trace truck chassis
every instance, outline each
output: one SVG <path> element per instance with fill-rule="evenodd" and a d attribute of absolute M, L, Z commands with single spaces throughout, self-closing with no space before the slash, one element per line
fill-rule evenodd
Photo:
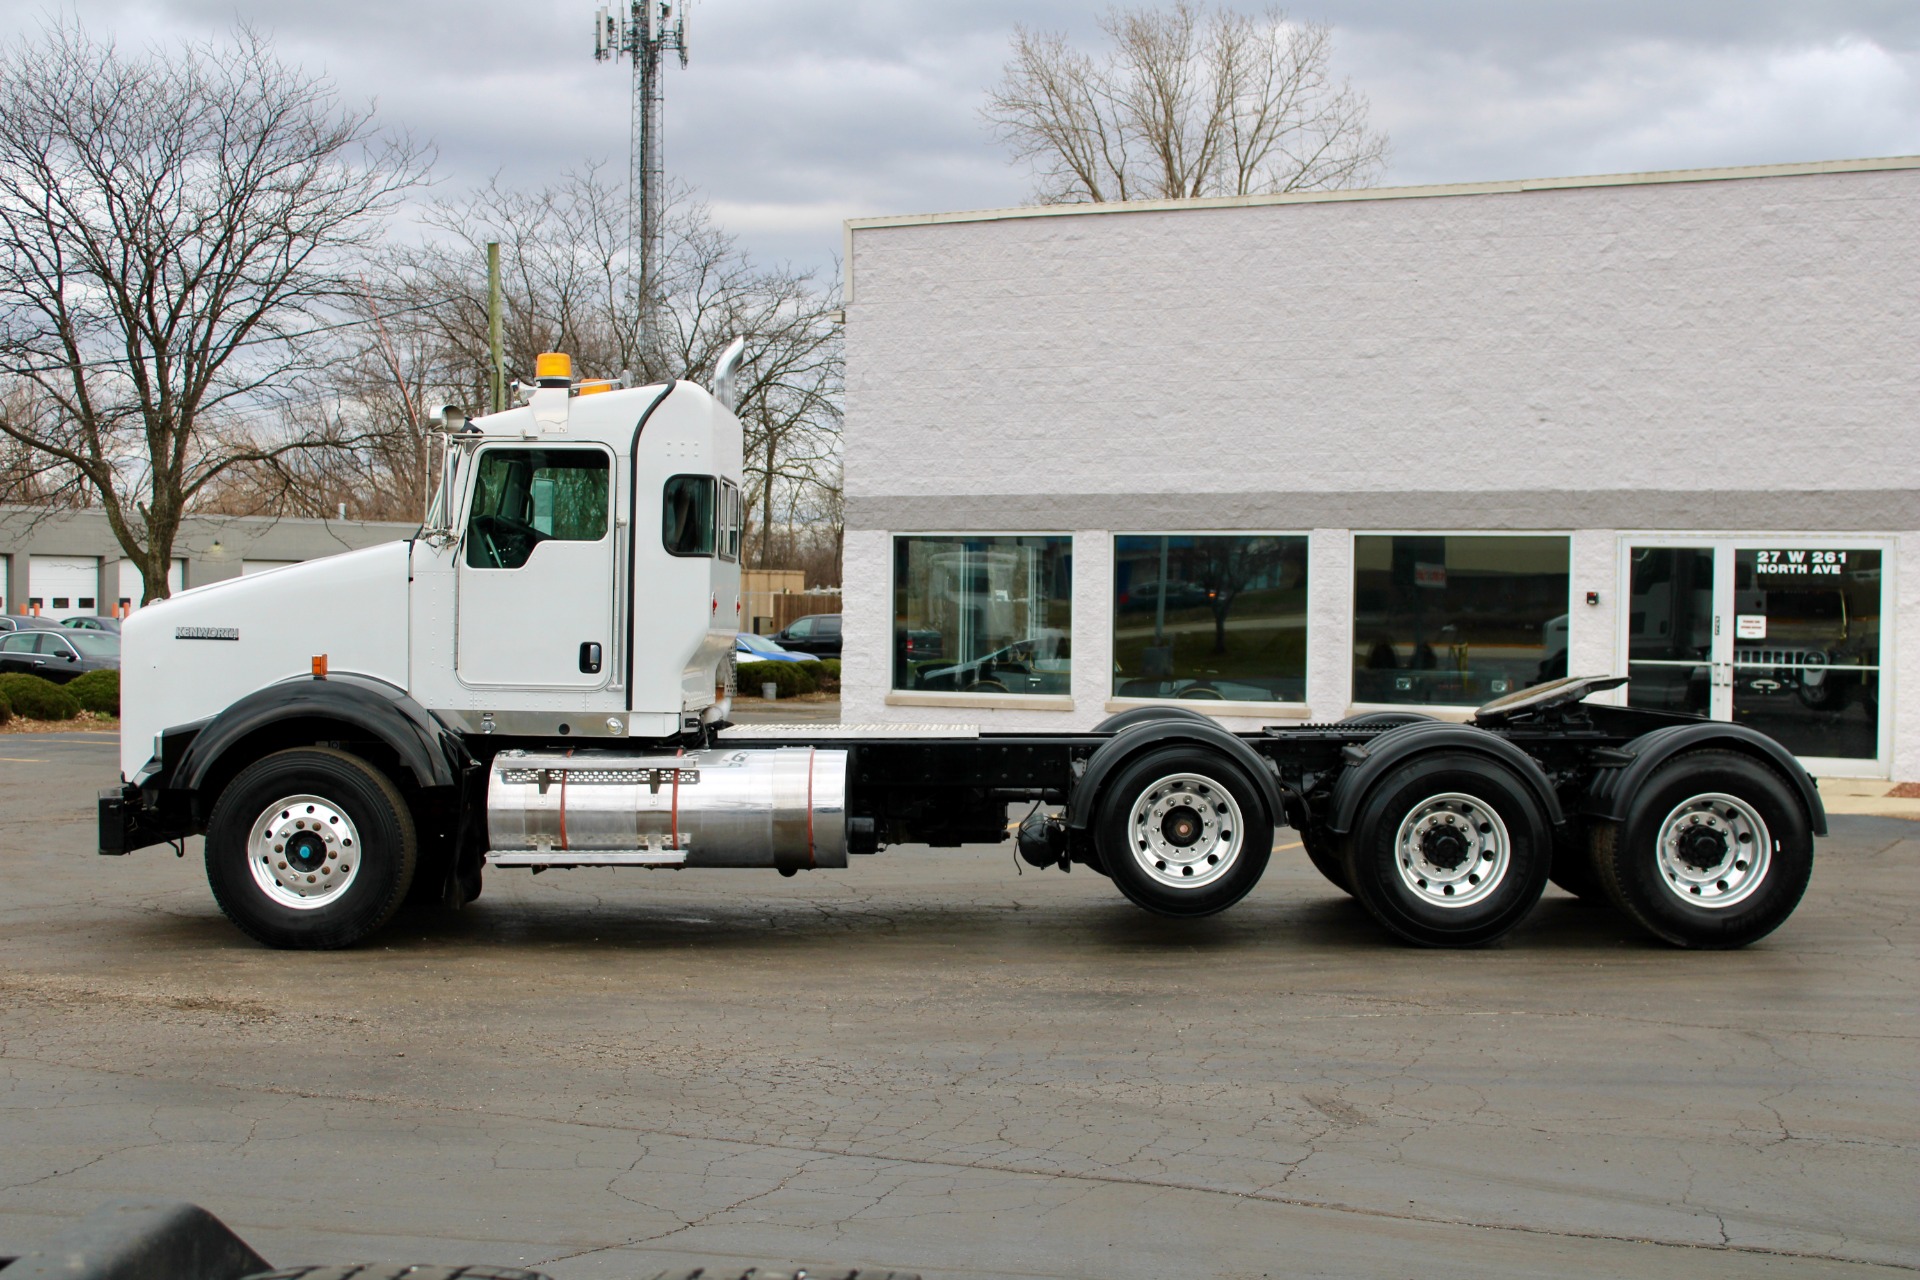
<path fill-rule="evenodd" d="M 366 678 L 317 676 L 273 685 L 206 722 L 164 733 L 146 771 L 100 798 L 100 852 L 112 855 L 205 833 L 207 875 L 220 906 L 241 929 L 271 947 L 349 947 L 381 927 L 407 898 L 462 904 L 478 896 L 484 868 L 764 866 L 785 873 L 837 867 L 892 845 L 992 846 L 1013 838 L 1028 864 L 1101 873 L 1139 907 L 1176 918 L 1211 915 L 1240 901 L 1264 873 L 1280 826 L 1292 827 L 1312 864 L 1395 936 L 1421 946 L 1479 946 L 1498 940 L 1528 915 L 1550 879 L 1579 896 L 1610 901 L 1655 937 L 1680 947 L 1741 947 L 1777 929 L 1802 897 L 1826 817 L 1811 778 L 1777 742 L 1739 726 L 1586 700 L 1623 678 L 1564 678 L 1496 701 L 1462 724 L 1391 711 L 1334 723 L 1236 733 L 1180 707 L 1131 709 L 1082 734 L 989 733 L 946 727 L 697 726 L 673 738 L 613 745 L 456 732 L 392 687 Z"/>

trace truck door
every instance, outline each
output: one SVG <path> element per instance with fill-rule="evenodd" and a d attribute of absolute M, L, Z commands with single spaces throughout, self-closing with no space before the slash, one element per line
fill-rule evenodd
<path fill-rule="evenodd" d="M 598 688 L 608 683 L 612 672 L 614 558 L 611 522 L 613 472 L 608 451 L 590 446 L 544 447 L 503 444 L 484 447 L 476 458 L 470 508 L 458 561 L 457 675 L 466 684 L 529 688 Z"/>

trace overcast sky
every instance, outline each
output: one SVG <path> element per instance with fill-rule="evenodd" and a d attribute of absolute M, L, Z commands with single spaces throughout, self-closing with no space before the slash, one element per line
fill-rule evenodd
<path fill-rule="evenodd" d="M 1290 12 L 1334 27 L 1336 69 L 1372 100 L 1374 123 L 1392 138 L 1391 185 L 1920 153 L 1920 4 L 1912 0 L 1318 0 Z M 819 267 L 839 252 L 841 220 L 847 217 L 1020 204 L 1030 185 L 978 121 L 984 91 L 998 76 L 1015 22 L 1095 37 L 1094 17 L 1106 4 L 1072 0 L 695 0 L 689 16 L 690 68 L 667 72 L 666 159 L 670 175 L 696 185 L 756 256 Z M 625 175 L 630 77 L 625 66 L 592 59 L 592 0 L 82 0 L 65 9 L 127 45 L 215 36 L 241 17 L 272 35 L 286 58 L 331 75 L 351 98 L 377 98 L 381 118 L 438 144 L 441 188 L 454 192 L 497 171 L 510 183 L 537 184 L 590 156 L 607 159 Z M 30 33 L 51 10 L 30 0 L 0 4 L 0 35 Z"/>

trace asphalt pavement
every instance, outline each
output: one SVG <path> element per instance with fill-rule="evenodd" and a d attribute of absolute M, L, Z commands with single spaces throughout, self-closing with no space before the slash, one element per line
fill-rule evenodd
<path fill-rule="evenodd" d="M 1920 824 L 1884 817 L 1836 817 L 1805 905 L 1777 935 L 1741 953 L 1681 953 L 1646 942 L 1616 915 L 1552 892 L 1524 928 L 1493 950 L 1425 953 L 1391 943 L 1289 848 L 1248 901 L 1211 921 L 1167 922 L 1137 912 L 1096 874 L 1018 871 L 1011 851 L 890 850 L 842 872 L 499 872 L 464 912 L 409 916 L 361 950 L 325 955 L 259 949 L 223 921 L 204 886 L 197 849 L 95 857 L 92 794 L 115 775 L 109 738 L 66 734 L 0 736 L 0 1256 L 27 1249 L 102 1200 L 128 1196 L 194 1200 L 219 1214 L 276 1265 L 336 1260 L 475 1261 L 534 1266 L 563 1279 L 646 1275 L 694 1259 L 870 1265 L 957 1276 L 1871 1277 L 1920 1271 L 1920 1057 L 1915 1040 Z"/>

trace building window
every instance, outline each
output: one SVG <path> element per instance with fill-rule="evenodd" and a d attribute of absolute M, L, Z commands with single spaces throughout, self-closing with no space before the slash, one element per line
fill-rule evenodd
<path fill-rule="evenodd" d="M 1359 535 L 1355 537 L 1354 650 L 1354 700 L 1363 703 L 1478 705 L 1492 698 L 1566 674 L 1570 587 L 1570 542 L 1566 536 Z"/>
<path fill-rule="evenodd" d="M 899 690 L 1063 695 L 1071 693 L 1071 615 L 1072 539 L 1064 536 L 943 536 L 902 536 L 895 539 L 893 687 Z"/>
<path fill-rule="evenodd" d="M 1113 637 L 1115 697 L 1170 698 L 1259 702 L 1304 702 L 1306 694 L 1307 542 L 1306 536 L 1240 535 L 1127 535 L 1115 537 Z"/>

